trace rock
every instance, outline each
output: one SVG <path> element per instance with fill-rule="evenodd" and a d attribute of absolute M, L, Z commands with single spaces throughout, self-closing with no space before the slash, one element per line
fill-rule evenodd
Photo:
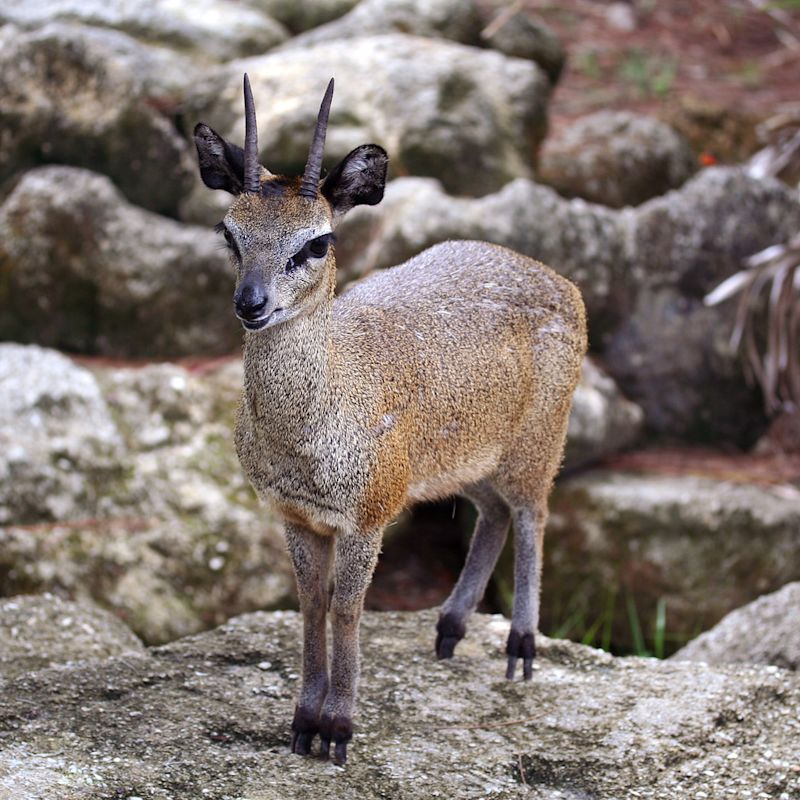
<path fill-rule="evenodd" d="M 484 40 L 490 47 L 509 56 L 528 59 L 537 63 L 547 74 L 551 84 L 555 85 L 559 79 L 566 60 L 566 56 L 563 45 L 555 33 L 537 18 L 533 18 L 523 10 L 510 15 L 503 24 L 496 26 L 489 23 L 482 34 Z"/>
<path fill-rule="evenodd" d="M 391 33 L 409 34 L 415 36 L 447 39 L 469 45 L 480 44 L 480 35 L 483 23 L 481 14 L 474 0 L 361 0 L 351 11 L 344 16 L 323 26 L 310 31 L 287 42 L 283 49 L 302 48 L 323 43 Z"/>
<path fill-rule="evenodd" d="M 672 656 L 674 660 L 699 661 L 715 664 L 745 663 L 773 665 L 792 670 L 800 670 L 800 628 L 797 623 L 798 610 L 800 606 L 800 582 L 794 582 L 771 594 L 763 596 L 751 603 L 730 613 L 715 626 L 692 641 Z"/>
<path fill-rule="evenodd" d="M 242 611 L 286 605 L 294 593 L 294 583 L 279 524 L 257 501 L 240 470 L 232 442 L 232 423 L 242 383 L 241 363 L 237 360 L 198 376 L 171 364 L 136 368 L 102 367 L 91 373 L 50 351 L 16 345 L 0 346 L 0 512 L 0 595 L 53 591 L 76 600 L 93 600 L 114 611 L 146 642 L 162 642 L 206 628 Z"/>
<path fill-rule="evenodd" d="M 695 160 L 687 141 L 667 124 L 656 119 L 625 111 L 601 111 L 584 117 L 565 129 L 559 137 L 548 140 L 543 147 L 538 174 L 541 181 L 550 185 L 566 197 L 582 197 L 590 201 L 617 208 L 629 205 L 636 205 L 682 185 L 694 171 Z"/>
<path fill-rule="evenodd" d="M 712 168 L 702 171 L 679 191 L 641 205 L 632 221 L 630 279 L 635 288 L 630 299 L 631 314 L 610 337 L 605 364 L 624 392 L 644 408 L 649 429 L 661 434 L 705 441 L 722 440 L 744 447 L 752 445 L 767 424 L 757 390 L 743 382 L 740 358 L 729 346 L 735 303 L 707 309 L 701 299 L 725 278 L 742 268 L 745 257 L 787 239 L 800 225 L 800 204 L 795 193 L 775 179 L 757 180 L 736 168 Z"/>
<path fill-rule="evenodd" d="M 567 469 L 576 468 L 614 453 L 632 444 L 642 433 L 644 415 L 640 407 L 624 398 L 612 379 L 587 357 L 584 362 L 580 381 L 575 391 L 569 422 L 564 460 Z"/>
<path fill-rule="evenodd" d="M 242 335 L 231 308 L 234 275 L 213 231 L 186 226 L 129 205 L 106 177 L 71 167 L 43 167 L 26 173 L 0 210 L 0 303 L 6 310 L 0 317 L 0 338 L 36 342 L 77 352 L 124 356 L 172 357 L 187 354 L 227 353 L 238 348 Z"/>
<path fill-rule="evenodd" d="M 290 31 L 295 34 L 323 25 L 344 15 L 360 2 L 360 0 L 248 0 L 249 5 L 264 12 L 274 19 L 281 23 Z"/>
<path fill-rule="evenodd" d="M 635 610 L 649 647 L 659 599 L 666 603 L 666 634 L 677 644 L 718 622 L 724 615 L 763 594 L 800 578 L 800 567 L 794 555 L 800 545 L 800 493 L 790 486 L 768 487 L 687 475 L 638 474 L 631 472 L 596 471 L 559 483 L 551 498 L 543 577 L 543 616 L 560 607 L 562 620 L 580 610 L 589 627 L 610 607 L 614 608 L 612 641 L 633 646 L 632 622 L 626 604 L 635 598 Z"/>
<path fill-rule="evenodd" d="M 711 103 L 708 98 L 696 99 L 686 96 L 665 110 L 664 120 L 688 140 L 694 152 L 703 160 L 725 164 L 742 164 L 759 149 L 757 130 L 758 118 L 746 109 Z"/>
<path fill-rule="evenodd" d="M 234 143 L 243 140 L 244 125 L 241 94 L 241 72 L 247 71 L 252 83 L 259 123 L 259 144 L 263 162 L 276 173 L 302 174 L 327 75 L 336 76 L 336 89 L 326 147 L 326 164 L 333 165 L 357 145 L 373 141 L 387 148 L 393 173 L 437 176 L 451 192 L 480 194 L 496 190 L 513 177 L 530 174 L 530 166 L 545 129 L 549 85 L 544 75 L 533 63 L 449 42 L 397 34 L 320 43 L 231 63 L 197 89 L 188 115 L 205 122 Z M 318 65 L 325 64 L 324 77 Z"/>
<path fill-rule="evenodd" d="M 60 354 L 39 347 L 0 343 L 0 525 L 14 522 L 21 524 L 74 518 L 80 515 L 92 517 L 103 513 L 107 493 L 122 479 L 124 444 L 96 382 L 91 375 Z"/>
<path fill-rule="evenodd" d="M 25 3 L 8 3 L 0 13 L 0 21 L 13 23 L 24 28 L 36 28 L 52 21 L 78 22 L 95 27 L 115 29 L 146 41 L 195 52 L 205 58 L 210 57 L 221 61 L 264 52 L 287 38 L 288 33 L 279 23 L 255 9 L 231 0 L 196 0 L 189 6 L 169 0 L 150 0 L 145 5 L 131 0 L 61 0 L 55 8 L 49 0 L 25 0 Z"/>
<path fill-rule="evenodd" d="M 362 0 L 349 13 L 333 22 L 310 31 L 286 43 L 283 48 L 301 48 L 330 41 L 393 33 L 447 39 L 475 47 L 490 47 L 512 57 L 528 59 L 537 63 L 547 74 L 553 84 L 557 81 L 565 60 L 564 48 L 553 32 L 523 12 L 514 13 L 502 26 L 485 25 L 485 8 L 472 0 Z"/>
<path fill-rule="evenodd" d="M 104 660 L 114 656 L 143 655 L 144 650 L 138 638 L 113 615 L 92 604 L 86 603 L 77 604 L 48 594 L 37 596 L 21 596 L 0 600 L 0 685 L 4 679 L 43 668 L 97 660 Z"/>
<path fill-rule="evenodd" d="M 110 176 L 130 201 L 157 212 L 175 215 L 179 202 L 196 180 L 196 167 L 187 142 L 179 135 L 171 121 L 187 84 L 199 73 L 186 58 L 157 47 L 141 44 L 122 33 L 54 23 L 29 33 L 3 27 L 0 39 L 0 92 L 4 99 L 0 111 L 0 127 L 5 131 L 0 145 L 0 181 L 9 179 L 27 167 L 51 162 L 87 167 Z"/>
<path fill-rule="evenodd" d="M 436 661 L 431 650 L 435 612 L 366 614 L 363 627 L 363 675 L 356 733 L 345 769 L 288 754 L 289 728 L 299 669 L 300 619 L 295 613 L 255 614 L 233 620 L 222 627 L 134 657 L 111 658 L 89 670 L 76 666 L 41 670 L 8 680 L 0 691 L 0 789 L 22 786 L 52 800 L 104 800 L 109 797 L 242 797 L 281 800 L 319 795 L 349 798 L 476 798 L 639 797 L 683 797 L 688 787 L 702 787 L 707 797 L 794 796 L 800 789 L 795 744 L 800 734 L 800 686 L 797 675 L 767 667 L 713 666 L 642 659 L 619 659 L 576 644 L 542 639 L 537 668 L 529 684 L 502 681 L 507 620 L 477 616 L 454 661 Z"/>

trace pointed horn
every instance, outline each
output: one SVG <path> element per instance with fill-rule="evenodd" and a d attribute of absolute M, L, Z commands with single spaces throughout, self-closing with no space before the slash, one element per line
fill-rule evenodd
<path fill-rule="evenodd" d="M 316 127 L 313 138 L 299 193 L 302 196 L 313 199 L 317 197 L 320 176 L 328 121 L 334 86 L 334 79 L 331 78 L 321 104 Z"/>
<path fill-rule="evenodd" d="M 244 172 L 244 192 L 258 194 L 260 190 L 260 167 L 258 159 L 257 132 L 256 118 L 253 98 L 248 75 L 244 74 L 245 123 Z"/>

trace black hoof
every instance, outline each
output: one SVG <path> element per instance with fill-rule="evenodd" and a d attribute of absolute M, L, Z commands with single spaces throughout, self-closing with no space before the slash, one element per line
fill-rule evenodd
<path fill-rule="evenodd" d="M 323 715 L 320 720 L 319 729 L 321 741 L 320 756 L 324 758 L 329 757 L 331 740 L 334 744 L 333 764 L 344 765 L 347 759 L 347 745 L 352 738 L 353 732 L 352 721 L 347 717 L 341 716 L 333 717 Z"/>
<path fill-rule="evenodd" d="M 435 648 L 436 654 L 439 659 L 453 658 L 454 650 L 459 641 L 464 638 L 466 628 L 463 622 L 451 614 L 443 614 L 439 619 L 436 626 L 437 634 Z"/>
<path fill-rule="evenodd" d="M 530 680 L 532 677 L 532 667 L 535 654 L 535 641 L 533 633 L 528 633 L 522 634 L 512 628 L 508 637 L 506 651 L 508 658 L 506 676 L 507 680 L 513 680 L 515 675 L 517 660 L 523 658 L 523 680 Z"/>
<path fill-rule="evenodd" d="M 300 707 L 296 707 L 293 721 L 291 727 L 292 731 L 291 752 L 299 755 L 306 756 L 310 754 L 313 740 L 319 730 L 318 718 Z"/>

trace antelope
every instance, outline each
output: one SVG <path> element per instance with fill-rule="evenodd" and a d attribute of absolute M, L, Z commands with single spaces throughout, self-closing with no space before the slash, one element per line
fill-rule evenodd
<path fill-rule="evenodd" d="M 350 208 L 381 202 L 387 175 L 388 153 L 375 143 L 358 146 L 322 179 L 321 166 L 334 82 L 325 91 L 302 178 L 272 174 L 259 163 L 255 109 L 249 79 L 244 75 L 245 147 L 231 144 L 202 122 L 193 130 L 202 181 L 236 196 L 217 229 L 224 235 L 236 274 L 234 310 L 244 329 L 244 386 L 234 435 L 239 461 L 258 495 L 282 516 L 303 619 L 302 680 L 292 723 L 291 752 L 307 756 L 319 734 L 321 757 L 344 764 L 351 735 L 359 672 L 359 625 L 365 596 L 379 553 L 383 529 L 409 504 L 462 494 L 477 507 L 478 520 L 463 569 L 437 620 L 435 654 L 450 659 L 488 582 L 513 521 L 515 554 L 513 614 L 506 647 L 508 680 L 522 659 L 524 680 L 531 679 L 538 619 L 543 535 L 549 490 L 560 465 L 571 403 L 587 344 L 584 304 L 576 287 L 545 265 L 503 247 L 476 241 L 448 241 L 432 247 L 399 266 L 373 274 L 336 298 L 335 226 Z M 326 647 L 327 615 L 333 632 L 330 672 Z"/>

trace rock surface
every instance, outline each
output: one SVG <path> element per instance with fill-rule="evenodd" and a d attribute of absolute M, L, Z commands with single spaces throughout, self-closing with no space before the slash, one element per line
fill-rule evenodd
<path fill-rule="evenodd" d="M 62 0 L 55 4 L 47 0 L 25 0 L 5 4 L 0 13 L 0 20 L 28 28 L 35 28 L 52 21 L 69 21 L 102 28 L 116 29 L 146 41 L 191 51 L 223 61 L 266 51 L 288 38 L 286 30 L 273 19 L 251 7 L 231 0 L 195 0 L 190 6 L 171 0 L 149 0 L 145 4 L 131 0 Z"/>
<path fill-rule="evenodd" d="M 800 492 L 790 486 L 766 487 L 687 475 L 663 475 L 599 470 L 559 483 L 551 499 L 543 580 L 543 613 L 560 606 L 583 611 L 590 625 L 608 604 L 618 602 L 613 641 L 631 643 L 632 631 L 625 598 L 635 599 L 636 612 L 649 647 L 659 601 L 666 602 L 666 632 L 677 642 L 686 640 L 719 621 L 727 613 L 800 577 L 800 566 L 795 555 L 800 544 Z"/>
<path fill-rule="evenodd" d="M 263 163 L 275 173 L 302 174 L 320 102 L 329 74 L 336 77 L 336 91 L 326 143 L 326 164 L 333 165 L 355 147 L 371 140 L 385 147 L 391 155 L 390 166 L 394 173 L 438 176 L 452 193 L 483 194 L 496 190 L 513 177 L 530 174 L 534 156 L 545 131 L 549 84 L 543 72 L 533 63 L 445 41 L 400 34 L 389 34 L 316 44 L 230 63 L 197 88 L 186 114 L 203 121 L 234 142 L 243 141 L 244 123 L 241 105 L 241 74 L 246 70 L 252 83 L 259 124 L 259 145 Z M 325 64 L 324 77 L 318 65 Z"/>
<path fill-rule="evenodd" d="M 581 378 L 574 395 L 568 428 L 564 462 L 567 469 L 579 467 L 619 451 L 632 444 L 642 433 L 644 415 L 641 408 L 624 397 L 612 379 L 601 370 L 588 356 L 583 363 Z"/>
<path fill-rule="evenodd" d="M 111 355 L 160 357 L 231 352 L 240 346 L 242 332 L 230 308 L 235 276 L 212 230 L 186 226 L 127 204 L 107 178 L 76 168 L 54 166 L 28 171 L 0 209 L 0 302 L 5 310 L 0 317 L 0 338 L 41 343 L 77 352 Z"/>
<path fill-rule="evenodd" d="M 433 612 L 414 614 L 367 614 L 363 625 L 364 667 L 356 734 L 345 769 L 288 754 L 287 744 L 299 663 L 300 620 L 295 613 L 256 614 L 238 618 L 213 631 L 135 656 L 111 658 L 88 669 L 79 666 L 45 669 L 3 681 L 0 697 L 0 793 L 24 785 L 31 796 L 54 800 L 105 800 L 111 797 L 151 797 L 157 800 L 193 800 L 198 797 L 283 800 L 321 794 L 345 798 L 516 798 L 657 798 L 705 795 L 709 797 L 794 797 L 800 790 L 797 741 L 800 736 L 800 682 L 795 674 L 768 667 L 720 666 L 615 658 L 579 645 L 542 639 L 537 668 L 530 684 L 502 681 L 507 620 L 478 616 L 454 661 L 436 661 L 432 655 Z"/>
<path fill-rule="evenodd" d="M 90 603 L 75 603 L 47 594 L 35 596 L 21 596 L 0 600 L 0 680 L 44 668 L 110 658 L 116 656 L 143 656 L 144 650 L 141 643 L 132 631 L 111 614 Z"/>
<path fill-rule="evenodd" d="M 0 182 L 12 178 L 21 170 L 44 163 L 58 163 L 90 168 L 110 176 L 129 200 L 158 213 L 175 214 L 180 200 L 196 181 L 194 160 L 187 142 L 179 135 L 171 120 L 189 82 L 196 78 L 201 69 L 184 56 L 167 49 L 139 42 L 121 32 L 57 23 L 24 33 L 9 25 L 0 29 L 0 128 L 4 129 L 0 145 Z"/>
<path fill-rule="evenodd" d="M 687 141 L 670 126 L 656 119 L 628 112 L 613 112 L 601 111 L 582 118 L 564 130 L 560 136 L 549 140 L 542 149 L 538 178 L 568 197 L 581 197 L 589 201 L 617 208 L 641 203 L 682 185 L 695 170 L 695 159 Z"/>
<path fill-rule="evenodd" d="M 296 34 L 327 23 L 349 12 L 361 0 L 247 0 L 248 5 L 264 12 L 284 25 L 291 32 Z"/>
<path fill-rule="evenodd" d="M 792 670 L 800 670 L 800 582 L 794 582 L 773 593 L 763 596 L 743 607 L 731 612 L 710 630 L 703 633 L 671 657 L 676 660 L 699 661 L 716 664 L 746 663 L 772 665 Z"/>
<path fill-rule="evenodd" d="M 238 361 L 200 376 L 170 364 L 136 368 L 101 368 L 93 374 L 54 352 L 4 343 L 0 353 L 0 595 L 52 591 L 78 600 L 91 599 L 114 611 L 148 642 L 161 642 L 208 627 L 243 611 L 285 605 L 293 595 L 294 584 L 279 525 L 257 501 L 241 472 L 233 449 L 231 427 L 242 379 Z"/>

